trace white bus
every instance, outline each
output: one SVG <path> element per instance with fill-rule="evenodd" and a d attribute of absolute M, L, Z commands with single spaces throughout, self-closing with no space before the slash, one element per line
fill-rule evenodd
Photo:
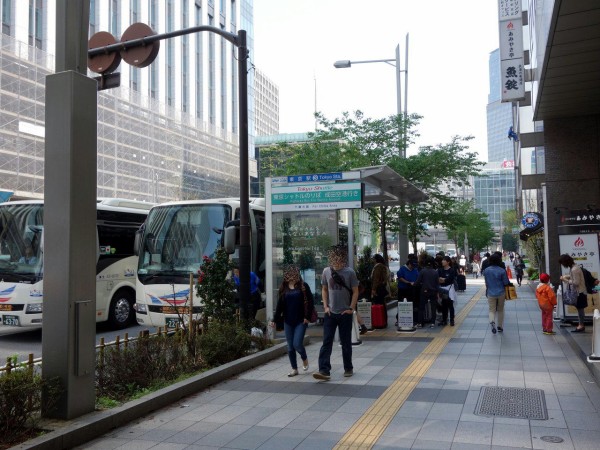
<path fill-rule="evenodd" d="M 137 274 L 136 315 L 138 325 L 175 328 L 182 318 L 189 316 L 190 273 L 194 275 L 194 285 L 204 256 L 213 257 L 217 249 L 223 245 L 225 228 L 240 217 L 240 199 L 231 198 L 172 202 L 153 207 L 140 233 L 137 246 L 139 255 Z M 265 199 L 253 198 L 250 202 L 251 250 L 252 259 L 251 268 L 260 278 L 264 280 L 265 266 Z M 201 302 L 197 295 L 192 293 L 192 314 L 199 314 Z M 237 257 L 235 252 L 232 257 L 235 261 Z"/>
<path fill-rule="evenodd" d="M 8 202 L 0 204 L 0 305 L 1 327 L 23 327 L 40 328 L 42 324 L 43 300 L 43 200 L 38 200 Z M 135 272 L 137 265 L 137 258 L 134 254 L 135 234 L 144 221 L 152 205 L 147 203 L 121 199 L 98 199 L 97 204 L 97 238 L 98 252 L 96 274 L 96 322 L 108 321 L 113 328 L 120 329 L 134 322 Z"/>

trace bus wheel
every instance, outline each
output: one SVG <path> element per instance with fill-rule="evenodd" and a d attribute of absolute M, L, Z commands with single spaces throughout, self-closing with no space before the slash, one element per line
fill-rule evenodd
<path fill-rule="evenodd" d="M 116 292 L 111 301 L 108 321 L 113 329 L 123 329 L 129 325 L 134 315 L 133 307 L 134 301 L 132 294 L 125 290 L 120 290 Z"/>

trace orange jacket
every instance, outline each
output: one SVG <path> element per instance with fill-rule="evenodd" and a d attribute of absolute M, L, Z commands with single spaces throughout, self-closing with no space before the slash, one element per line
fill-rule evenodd
<path fill-rule="evenodd" d="M 544 283 L 540 283 L 536 290 L 536 296 L 539 305 L 542 310 L 548 310 L 553 308 L 553 306 L 557 304 L 556 295 L 553 290 L 549 285 Z"/>

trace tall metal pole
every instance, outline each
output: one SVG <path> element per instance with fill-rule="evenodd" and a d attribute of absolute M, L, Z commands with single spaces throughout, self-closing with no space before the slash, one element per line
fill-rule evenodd
<path fill-rule="evenodd" d="M 95 400 L 95 313 L 96 241 L 97 151 L 97 82 L 86 76 L 89 15 L 89 0 L 56 0 L 56 73 L 46 76 L 44 215 L 44 305 L 42 353 L 44 360 L 42 375 L 46 380 L 59 379 L 61 387 L 55 407 L 42 411 L 45 416 L 63 419 L 70 419 L 94 410 Z M 45 401 L 49 393 L 44 391 Z"/>
<path fill-rule="evenodd" d="M 401 139 L 399 139 L 399 156 L 402 158 L 406 158 L 406 146 L 407 140 L 406 135 L 407 127 L 405 123 L 405 117 L 402 110 L 402 87 L 401 76 L 400 45 L 398 44 L 395 51 L 396 59 L 396 79 L 397 101 L 397 113 L 402 122 L 401 122 L 399 131 Z M 408 237 L 405 230 L 405 225 L 402 220 L 399 221 L 398 245 L 399 261 L 406 261 L 408 257 L 409 247 Z M 404 204 L 400 207 L 404 212 Z"/>
<path fill-rule="evenodd" d="M 248 306 L 250 302 L 250 265 L 251 259 L 250 236 L 249 203 L 249 173 L 248 150 L 248 106 L 247 65 L 248 51 L 245 30 L 238 30 L 238 59 L 239 101 L 239 154 L 240 176 L 240 235 L 239 258 L 239 276 L 240 282 L 239 289 L 241 312 L 244 319 L 248 319 Z"/>

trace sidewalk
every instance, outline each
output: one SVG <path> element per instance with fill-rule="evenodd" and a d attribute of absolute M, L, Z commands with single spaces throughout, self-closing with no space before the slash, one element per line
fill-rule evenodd
<path fill-rule="evenodd" d="M 321 340 L 314 337 L 307 350 L 311 366 L 309 371 L 288 379 L 289 365 L 287 357 L 282 357 L 133 422 L 79 448 L 114 449 L 328 449 L 332 448 L 421 449 L 506 449 L 515 448 L 600 449 L 600 391 L 588 369 L 569 343 L 568 331 L 555 328 L 556 336 L 541 334 L 541 316 L 532 289 L 526 285 L 517 288 L 520 299 L 506 303 L 505 333 L 492 335 L 488 323 L 487 302 L 483 294 L 483 281 L 469 278 L 467 292 L 458 295 L 456 327 L 427 328 L 408 335 L 397 334 L 393 326 L 395 310 L 389 310 L 390 328 L 361 336 L 363 343 L 353 348 L 355 376 L 344 379 L 340 348 L 334 345 L 332 379 L 328 382 L 316 382 L 311 375 L 315 369 Z M 484 407 L 505 409 L 495 413 L 513 415 L 524 407 L 529 417 L 547 412 L 547 419 L 538 420 L 523 418 L 476 415 L 475 411 Z M 507 399 L 479 402 L 481 387 L 516 388 L 502 391 L 512 395 Z M 516 397 L 522 392 L 518 388 L 543 390 L 545 402 L 524 403 Z M 311 327 L 311 335 L 320 329 Z"/>

